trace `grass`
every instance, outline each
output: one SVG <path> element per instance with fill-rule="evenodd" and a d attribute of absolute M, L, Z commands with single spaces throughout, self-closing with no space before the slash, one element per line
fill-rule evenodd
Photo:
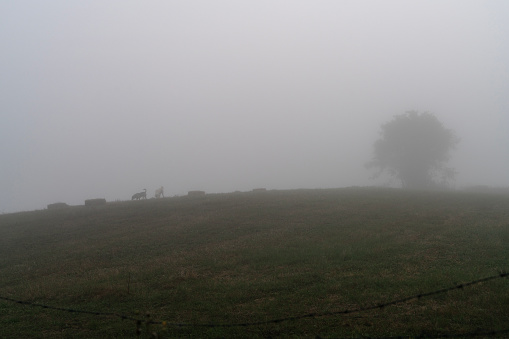
<path fill-rule="evenodd" d="M 364 188 L 276 191 L 225 194 L 110 203 L 103 206 L 77 207 L 0 215 L 0 296 L 63 308 L 118 313 L 141 318 L 148 312 L 153 320 L 184 324 L 225 324 L 253 322 L 366 307 L 490 276 L 509 269 L 509 196 L 501 194 L 454 192 L 408 192 L 390 189 Z M 380 309 L 343 315 L 323 316 L 245 327 L 166 326 L 152 325 L 163 337 L 308 337 L 406 336 L 456 334 L 509 329 L 509 279 L 498 279 L 473 286 Z M 87 315 L 27 306 L 0 300 L 0 325 L 4 336 L 11 338 L 136 338 L 136 323 L 115 317 Z"/>

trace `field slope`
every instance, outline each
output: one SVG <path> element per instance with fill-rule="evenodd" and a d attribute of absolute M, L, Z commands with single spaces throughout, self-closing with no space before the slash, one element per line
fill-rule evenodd
<path fill-rule="evenodd" d="M 0 215 L 0 337 L 12 338 L 136 338 L 137 322 L 117 316 L 166 321 L 168 325 L 153 324 L 149 328 L 164 337 L 325 337 L 453 335 L 495 331 L 499 337 L 509 334 L 509 299 L 509 278 L 501 278 L 385 307 L 341 314 L 342 310 L 357 310 L 495 275 L 509 270 L 509 195 L 456 192 L 408 192 L 391 189 L 365 188 L 252 192 L 118 202 L 94 207 L 77 206 L 60 209 Z M 30 306 L 12 302 L 8 298 L 51 307 Z M 81 310 L 114 315 L 79 313 L 70 310 Z M 245 323 L 249 326 L 218 326 Z"/>

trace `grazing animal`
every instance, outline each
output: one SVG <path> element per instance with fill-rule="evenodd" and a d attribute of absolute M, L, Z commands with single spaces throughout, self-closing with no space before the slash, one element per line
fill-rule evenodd
<path fill-rule="evenodd" d="M 146 199 L 146 189 L 144 189 L 144 192 L 135 193 L 132 197 L 132 200 L 139 200 L 143 198 L 144 199 Z"/>
<path fill-rule="evenodd" d="M 160 198 L 162 196 L 164 199 L 164 189 L 162 185 L 160 188 L 155 191 L 155 196 L 156 198 Z"/>

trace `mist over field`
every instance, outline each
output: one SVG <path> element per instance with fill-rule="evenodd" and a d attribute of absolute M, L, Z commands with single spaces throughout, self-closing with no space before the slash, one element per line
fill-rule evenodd
<path fill-rule="evenodd" d="M 48 2 L 28 1 L 5 1 L 0 4 L 0 213 L 45 208 L 48 203 L 83 204 L 85 199 L 126 200 L 146 187 L 149 198 L 162 185 L 167 196 L 186 194 L 189 190 L 201 190 L 212 193 L 250 190 L 259 187 L 270 189 L 316 188 L 375 185 L 398 185 L 385 176 L 374 180 L 364 165 L 369 161 L 382 124 L 408 110 L 430 111 L 461 139 L 450 163 L 458 172 L 455 188 L 476 185 L 509 187 L 509 2 L 503 1 L 232 1 L 100 1 L 70 2 L 61 0 Z"/>

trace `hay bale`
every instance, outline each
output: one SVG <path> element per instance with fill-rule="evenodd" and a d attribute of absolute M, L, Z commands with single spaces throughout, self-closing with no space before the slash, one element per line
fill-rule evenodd
<path fill-rule="evenodd" d="M 205 194 L 205 192 L 203 191 L 195 190 L 193 191 L 188 191 L 188 196 L 204 196 Z"/>
<path fill-rule="evenodd" d="M 56 203 L 48 204 L 47 207 L 49 209 L 61 209 L 69 207 L 69 205 L 65 203 L 61 202 Z"/>
<path fill-rule="evenodd" d="M 96 199 L 91 199 L 85 200 L 85 206 L 96 206 L 105 205 L 106 203 L 106 199 L 102 198 L 98 198 Z"/>

